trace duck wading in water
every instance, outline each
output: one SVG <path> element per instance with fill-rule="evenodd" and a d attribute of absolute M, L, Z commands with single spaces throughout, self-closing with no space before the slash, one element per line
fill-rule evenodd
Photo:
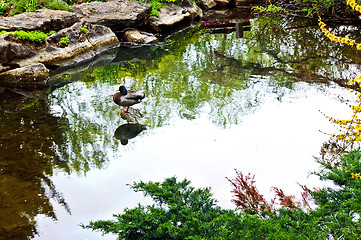
<path fill-rule="evenodd" d="M 139 103 L 145 98 L 145 94 L 144 93 L 131 90 L 127 90 L 125 86 L 121 85 L 119 88 L 119 92 L 115 93 L 113 96 L 113 101 L 118 105 L 125 107 L 128 107 L 121 113 L 125 113 L 128 112 L 130 106 Z"/>

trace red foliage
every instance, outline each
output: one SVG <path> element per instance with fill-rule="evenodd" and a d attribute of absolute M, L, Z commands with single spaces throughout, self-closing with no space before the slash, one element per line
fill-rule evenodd
<path fill-rule="evenodd" d="M 264 210 L 269 212 L 273 211 L 272 210 L 271 206 L 259 192 L 255 185 L 254 174 L 251 178 L 250 172 L 245 176 L 239 171 L 235 169 L 237 176 L 232 180 L 225 178 L 233 185 L 234 189 L 230 192 L 234 193 L 234 199 L 232 199 L 232 202 L 243 211 L 249 213 L 256 214 L 260 214 Z"/>
<path fill-rule="evenodd" d="M 276 195 L 273 200 L 269 203 L 267 201 L 255 186 L 254 174 L 252 177 L 249 172 L 248 175 L 243 175 L 243 173 L 235 169 L 237 176 L 233 179 L 225 178 L 232 184 L 233 188 L 232 192 L 234 197 L 231 201 L 239 208 L 244 212 L 253 214 L 262 215 L 263 211 L 274 212 L 276 211 L 275 203 L 278 199 L 278 204 L 289 209 L 298 209 L 302 206 L 309 207 L 307 208 L 311 209 L 309 203 L 311 195 L 310 194 L 310 190 L 304 185 L 300 185 L 303 190 L 301 193 L 302 203 L 298 200 L 292 195 L 286 195 L 283 190 L 272 186 L 272 189 Z"/>
<path fill-rule="evenodd" d="M 280 205 L 290 209 L 297 209 L 300 202 L 296 201 L 295 196 L 291 195 L 285 195 L 282 189 L 277 188 L 275 187 L 270 188 L 276 193 L 276 195 L 274 199 L 274 202 L 278 197 L 279 203 Z"/>

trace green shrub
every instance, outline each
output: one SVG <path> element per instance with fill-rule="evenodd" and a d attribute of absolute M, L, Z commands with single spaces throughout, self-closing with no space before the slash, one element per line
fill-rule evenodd
<path fill-rule="evenodd" d="M 0 15 L 5 15 L 9 9 L 9 7 L 7 3 L 3 0 L 0 0 Z"/>
<path fill-rule="evenodd" d="M 181 0 L 137 0 L 140 2 L 151 5 L 152 6 L 152 10 L 150 14 L 150 16 L 155 16 L 160 17 L 159 12 L 158 10 L 170 4 L 171 3 L 175 3 L 173 4 L 179 5 L 180 1 Z"/>
<path fill-rule="evenodd" d="M 277 214 L 270 214 L 265 218 L 260 218 L 256 215 L 240 213 L 233 210 L 225 210 L 216 205 L 216 200 L 212 198 L 209 188 L 203 188 L 197 189 L 189 186 L 190 182 L 186 180 L 178 182 L 175 177 L 165 179 L 164 182 L 135 183 L 132 187 L 135 191 L 142 191 L 145 196 L 150 196 L 155 203 L 145 207 L 139 204 L 138 207 L 131 209 L 126 208 L 123 214 L 115 214 L 117 221 L 107 220 L 100 220 L 88 223 L 90 225 L 82 225 L 83 228 L 87 228 L 95 230 L 100 230 L 104 233 L 111 233 L 118 234 L 118 239 L 172 239 L 176 240 L 191 239 L 310 239 L 325 239 L 325 235 L 317 225 L 317 219 L 312 219 L 312 217 L 305 212 L 298 210 L 281 209 Z"/>
<path fill-rule="evenodd" d="M 155 16 L 159 17 L 160 15 L 158 10 L 167 5 L 166 3 L 160 2 L 157 0 L 151 0 L 148 4 L 152 6 L 152 10 L 150 14 L 150 16 Z"/>
<path fill-rule="evenodd" d="M 49 9 L 56 10 L 71 11 L 72 9 L 66 2 L 59 0 L 53 0 L 44 5 L 44 7 Z"/>
<path fill-rule="evenodd" d="M 36 9 L 46 8 L 50 9 L 57 10 L 71 11 L 71 7 L 65 2 L 61 0 L 16 0 L 18 1 L 13 0 L 13 5 L 14 9 L 12 10 L 10 14 L 11 16 L 25 12 L 32 12 L 38 10 Z"/>
<path fill-rule="evenodd" d="M 224 210 L 216 205 L 216 200 L 212 198 L 209 188 L 196 189 L 189 186 L 190 182 L 186 179 L 180 182 L 174 177 L 166 179 L 162 182 L 135 183 L 130 187 L 136 192 L 140 191 L 153 199 L 154 204 L 146 206 L 139 205 L 132 209 L 126 208 L 123 213 L 114 215 L 117 220 L 103 220 L 93 221 L 81 227 L 96 230 L 100 230 L 104 233 L 113 233 L 118 235 L 118 239 L 199 239 L 288 239 L 358 239 L 361 234 L 361 220 L 360 216 L 361 208 L 361 151 L 353 151 L 342 156 L 339 161 L 330 163 L 325 160 L 320 162 L 323 167 L 322 171 L 315 173 L 324 181 L 330 181 L 334 184 L 321 189 L 307 190 L 313 198 L 316 207 L 304 209 L 300 207 L 295 208 L 283 207 L 268 211 L 264 211 L 260 214 L 248 213 L 243 208 L 243 213 L 236 210 Z M 256 191 L 249 184 L 254 182 L 252 177 L 251 181 L 241 181 L 240 189 L 247 190 L 240 200 L 254 199 L 249 191 Z M 281 201 L 288 200 L 281 190 L 282 196 Z M 303 200 L 309 197 L 303 194 Z M 254 208 L 249 204 L 245 208 Z M 257 200 L 251 203 L 258 204 Z"/>
<path fill-rule="evenodd" d="M 41 8 L 42 3 L 41 5 L 42 0 L 20 0 L 16 1 L 13 1 L 13 7 L 14 7 L 10 14 L 11 16 L 25 12 L 31 12 L 35 11 L 40 8 Z"/>

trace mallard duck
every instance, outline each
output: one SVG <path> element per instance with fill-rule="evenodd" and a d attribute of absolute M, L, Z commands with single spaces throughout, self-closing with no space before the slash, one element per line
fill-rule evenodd
<path fill-rule="evenodd" d="M 126 110 L 122 111 L 122 113 L 126 113 L 128 111 L 129 107 L 135 104 L 139 103 L 145 98 L 145 94 L 144 93 L 131 90 L 127 90 L 125 86 L 121 85 L 119 88 L 119 92 L 115 93 L 113 96 L 113 101 L 117 104 L 124 107 L 127 107 Z"/>

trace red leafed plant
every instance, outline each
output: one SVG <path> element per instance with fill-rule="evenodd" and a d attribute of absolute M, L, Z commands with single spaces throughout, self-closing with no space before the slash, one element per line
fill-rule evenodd
<path fill-rule="evenodd" d="M 233 179 L 225 178 L 230 182 L 233 187 L 232 193 L 234 194 L 233 197 L 232 202 L 239 208 L 244 212 L 252 214 L 256 214 L 263 217 L 263 211 L 271 212 L 275 212 L 277 208 L 276 207 L 276 200 L 278 200 L 278 205 L 285 207 L 289 209 L 298 209 L 302 206 L 306 207 L 310 209 L 311 208 L 309 204 L 310 196 L 310 191 L 305 185 L 300 185 L 303 191 L 301 194 L 302 202 L 298 200 L 292 195 L 286 195 L 283 190 L 275 187 L 270 188 L 275 192 L 275 197 L 269 203 L 259 191 L 255 185 L 254 174 L 252 177 L 250 173 L 244 175 L 241 171 L 235 170 L 237 176 Z"/>
<path fill-rule="evenodd" d="M 243 173 L 235 169 L 237 176 L 232 180 L 226 178 L 234 187 L 231 192 L 234 194 L 234 198 L 232 200 L 235 204 L 238 207 L 245 212 L 253 214 L 259 214 L 265 211 L 272 212 L 272 205 L 268 203 L 264 197 L 259 192 L 255 185 L 254 174 L 252 177 L 249 172 L 248 175 L 243 175 Z"/>

